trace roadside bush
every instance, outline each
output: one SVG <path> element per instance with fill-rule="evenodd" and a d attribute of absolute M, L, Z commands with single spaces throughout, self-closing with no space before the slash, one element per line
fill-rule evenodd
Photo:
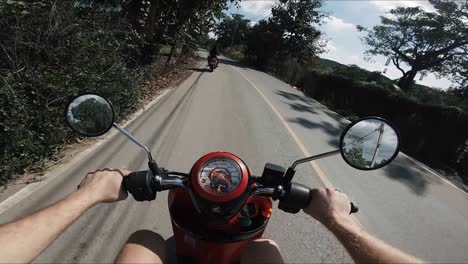
<path fill-rule="evenodd" d="M 374 115 L 383 117 L 394 123 L 401 133 L 402 150 L 418 157 L 436 166 L 444 166 L 449 165 L 454 166 L 468 137 L 468 113 L 454 107 L 447 107 L 421 104 L 407 98 L 399 92 L 388 89 L 374 83 L 362 82 L 357 82 L 345 77 L 331 73 L 321 73 L 317 71 L 307 71 L 298 85 L 305 94 L 322 102 L 334 109 L 342 109 L 347 110 L 361 117 Z"/>
<path fill-rule="evenodd" d="M 358 81 L 340 72 L 327 71 L 317 67 L 310 67 L 306 69 L 293 61 L 289 60 L 279 64 L 274 72 L 276 76 L 301 90 L 307 95 L 327 105 L 332 109 L 339 110 L 352 116 L 380 116 L 394 123 L 400 132 L 402 150 L 425 161 L 434 166 L 442 167 L 461 168 L 455 163 L 468 161 L 468 148 L 464 147 L 468 139 L 468 113 L 459 108 L 424 104 L 419 103 L 399 90 L 394 89 L 389 85 L 382 86 L 373 81 Z"/>
<path fill-rule="evenodd" d="M 222 50 L 222 54 L 233 60 L 242 61 L 244 58 L 243 52 L 242 52 L 244 48 L 242 45 L 236 45 L 238 46 L 229 47 Z"/>
<path fill-rule="evenodd" d="M 138 37 L 125 21 L 104 12 L 94 12 L 82 17 L 72 1 L 38 1 L 34 2 L 8 1 L 0 6 L 0 101 L 0 183 L 36 164 L 53 153 L 55 149 L 74 138 L 64 123 L 64 108 L 70 98 L 83 93 L 96 93 L 109 98 L 113 103 L 118 116 L 123 116 L 133 108 L 138 98 L 138 92 L 135 88 L 135 83 L 138 79 L 137 68 L 129 68 L 126 54 L 134 45 L 138 45 Z"/>

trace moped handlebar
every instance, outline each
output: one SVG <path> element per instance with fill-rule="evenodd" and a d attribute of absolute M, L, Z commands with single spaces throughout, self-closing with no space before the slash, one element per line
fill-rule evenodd
<path fill-rule="evenodd" d="M 139 171 L 130 173 L 127 177 L 124 178 L 123 184 L 127 191 L 131 193 L 135 200 L 140 201 L 150 201 L 155 199 L 157 192 L 186 186 L 185 183 L 188 179 L 187 174 L 183 173 L 163 171 L 163 175 L 153 176 L 152 171 Z M 250 195 L 264 195 L 272 197 L 280 201 L 278 207 L 285 212 L 296 213 L 305 208 L 309 205 L 311 199 L 310 194 L 310 190 L 307 186 L 294 182 L 290 182 L 283 186 L 278 186 L 277 188 L 269 187 L 259 187 L 253 190 Z M 351 202 L 351 209 L 350 214 L 358 212 L 358 208 L 355 204 Z M 252 180 L 259 179 L 261 178 L 252 178 Z M 177 177 L 168 176 L 173 175 Z"/>

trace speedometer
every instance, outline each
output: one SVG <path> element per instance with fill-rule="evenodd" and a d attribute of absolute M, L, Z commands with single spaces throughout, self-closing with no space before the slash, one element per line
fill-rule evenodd
<path fill-rule="evenodd" d="M 222 158 L 216 159 L 217 158 L 209 160 L 202 168 L 201 172 L 198 178 L 199 183 L 202 188 L 206 191 L 210 193 L 220 195 L 224 195 L 229 193 L 239 186 L 240 181 L 242 177 L 241 172 L 239 165 L 232 160 L 227 158 Z"/>
<path fill-rule="evenodd" d="M 194 189 L 198 195 L 208 200 L 216 202 L 226 202 L 238 198 L 246 189 L 248 182 L 249 172 L 244 162 L 239 158 L 231 153 L 223 152 L 214 152 L 206 155 L 199 159 L 194 165 L 191 172 L 191 178 Z"/>

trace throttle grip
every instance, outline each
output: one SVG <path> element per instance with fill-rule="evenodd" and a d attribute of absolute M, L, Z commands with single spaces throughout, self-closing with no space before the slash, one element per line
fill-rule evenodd
<path fill-rule="evenodd" d="M 131 193 L 135 200 L 140 201 L 150 201 L 156 199 L 155 180 L 152 175 L 151 171 L 138 171 L 136 172 L 132 172 L 123 179 L 123 184 L 126 190 Z"/>
<path fill-rule="evenodd" d="M 352 202 L 350 202 L 351 207 L 350 214 L 357 213 L 359 210 L 358 206 L 357 206 Z"/>

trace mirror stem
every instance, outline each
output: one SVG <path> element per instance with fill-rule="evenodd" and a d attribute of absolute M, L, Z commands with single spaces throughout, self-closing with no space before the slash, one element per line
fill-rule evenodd
<path fill-rule="evenodd" d="M 308 157 L 301 159 L 295 161 L 290 168 L 290 169 L 294 170 L 296 166 L 302 163 L 303 163 L 319 159 L 330 156 L 335 155 L 340 153 L 340 150 L 335 150 L 333 151 L 327 152 L 313 156 Z"/>
<path fill-rule="evenodd" d="M 113 125 L 116 129 L 122 133 L 137 145 L 145 150 L 147 154 L 148 158 L 149 161 L 153 161 L 153 159 L 150 150 L 143 144 L 134 137 L 124 129 L 115 123 L 113 123 Z"/>
<path fill-rule="evenodd" d="M 283 182 L 286 183 L 291 182 L 293 177 L 294 177 L 295 171 L 295 167 L 300 164 L 303 163 L 315 160 L 326 157 L 335 155 L 341 152 L 339 151 L 341 150 L 336 150 L 328 152 L 327 152 L 313 156 L 312 156 L 297 160 L 288 168 L 284 176 Z"/>

